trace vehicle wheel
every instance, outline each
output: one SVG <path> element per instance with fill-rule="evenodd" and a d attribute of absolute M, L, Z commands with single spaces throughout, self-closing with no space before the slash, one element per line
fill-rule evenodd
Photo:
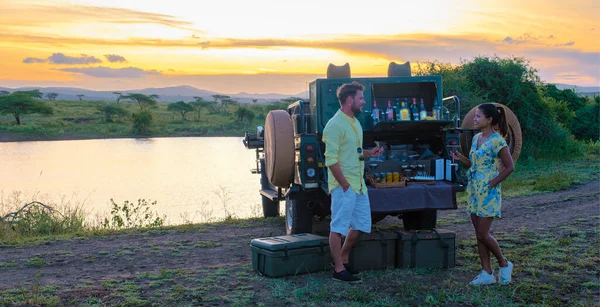
<path fill-rule="evenodd" d="M 312 233 L 312 222 L 313 216 L 311 211 L 308 207 L 306 202 L 303 197 L 299 196 L 292 200 L 289 196 L 286 199 L 286 215 L 285 219 L 286 223 L 286 232 L 289 236 L 291 234 L 308 233 Z"/>
<path fill-rule="evenodd" d="M 270 183 L 277 187 L 287 188 L 292 183 L 294 168 L 294 135 L 292 122 L 288 113 L 283 110 L 273 110 L 268 113 L 265 121 L 264 138 L 264 151 L 265 169 L 267 177 Z"/>
<path fill-rule="evenodd" d="M 262 203 L 263 213 L 264 217 L 275 217 L 279 216 L 279 201 L 274 201 L 264 196 L 262 196 Z"/>
<path fill-rule="evenodd" d="M 497 103 L 492 103 L 498 106 L 503 107 L 506 113 L 506 118 L 508 129 L 506 139 L 508 145 L 514 162 L 516 163 L 522 147 L 522 133 L 520 124 L 515 114 L 507 106 Z M 469 154 L 474 134 L 461 133 L 461 145 L 462 153 L 466 156 Z M 465 116 L 461 126 L 462 129 L 474 129 L 473 124 L 473 120 L 477 107 L 473 107 Z"/>
<path fill-rule="evenodd" d="M 430 210 L 426 210 L 410 212 L 403 213 L 403 223 L 404 229 L 408 231 L 413 230 L 431 230 L 436 227 L 437 219 L 437 210 L 434 209 Z"/>
<path fill-rule="evenodd" d="M 372 212 L 371 215 L 372 224 L 374 224 L 381 221 L 382 220 L 388 215 L 384 213 L 376 213 Z"/>

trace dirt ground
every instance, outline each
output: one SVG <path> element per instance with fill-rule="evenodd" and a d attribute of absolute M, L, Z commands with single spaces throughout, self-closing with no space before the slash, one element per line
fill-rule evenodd
<path fill-rule="evenodd" d="M 200 226 L 187 231 L 165 230 L 154 230 L 120 235 L 97 237 L 86 237 L 47 242 L 42 245 L 26 247 L 0 247 L 0 263 L 10 263 L 14 265 L 0 266 L 0 290 L 17 288 L 35 282 L 45 286 L 58 286 L 62 288 L 68 288 L 87 283 L 98 283 L 104 280 L 117 280 L 133 278 L 138 274 L 146 272 L 159 272 L 164 269 L 173 270 L 181 269 L 196 270 L 219 267 L 251 264 L 252 256 L 249 246 L 250 239 L 284 234 L 284 225 L 279 221 L 253 222 L 241 225 L 227 224 L 215 226 Z M 600 214 L 600 181 L 595 181 L 563 191 L 508 199 L 503 200 L 503 218 L 495 222 L 492 230 L 507 232 L 530 227 L 546 229 L 553 229 L 579 218 L 586 218 Z M 472 226 L 467 222 L 449 225 L 443 228 L 456 232 L 458 240 L 473 237 Z M 459 218 L 463 213 L 463 209 L 439 212 L 438 220 L 448 214 L 454 214 Z M 383 224 L 400 223 L 396 217 L 388 217 L 377 225 Z M 43 263 L 38 265 L 32 259 L 42 259 Z"/>

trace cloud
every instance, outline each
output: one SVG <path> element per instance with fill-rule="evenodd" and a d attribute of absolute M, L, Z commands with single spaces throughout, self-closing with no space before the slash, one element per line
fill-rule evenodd
<path fill-rule="evenodd" d="M 98 67 L 72 68 L 57 69 L 64 72 L 70 72 L 82 74 L 93 77 L 98 78 L 142 78 L 150 76 L 157 76 L 162 75 L 159 71 L 153 70 L 145 70 L 138 68 L 134 67 L 118 68 L 118 69 L 100 66 Z"/>
<path fill-rule="evenodd" d="M 48 58 L 48 62 L 53 64 L 66 65 L 83 64 L 87 64 L 102 63 L 101 59 L 98 59 L 93 56 L 88 56 L 84 54 L 80 55 L 79 57 L 75 57 L 67 56 L 62 53 L 54 53 Z"/>
<path fill-rule="evenodd" d="M 190 22 L 182 20 L 175 16 L 165 14 L 146 12 L 123 8 L 100 7 L 94 6 L 70 5 L 53 6 L 47 5 L 24 5 L 22 6 L 12 6 L 4 7 L 2 11 L 3 15 L 0 21 L 0 25 L 5 26 L 23 26 L 27 27 L 36 26 L 42 26 L 56 24 L 69 24 L 81 22 L 93 22 L 115 24 L 157 24 L 169 27 L 187 30 L 192 30 L 198 33 L 205 33 L 197 29 L 189 28 L 194 24 Z"/>
<path fill-rule="evenodd" d="M 41 63 L 45 63 L 46 61 L 46 59 L 36 58 L 32 57 L 28 57 L 24 59 L 23 60 L 22 62 L 26 64 Z"/>
<path fill-rule="evenodd" d="M 572 46 L 576 43 L 573 41 L 569 41 L 569 42 L 561 44 L 555 44 L 554 46 L 560 47 L 563 46 Z"/>
<path fill-rule="evenodd" d="M 524 34 L 516 38 L 514 38 L 510 36 L 505 37 L 502 41 L 502 42 L 510 44 L 519 44 L 538 41 L 544 38 L 543 36 L 534 36 L 530 33 L 524 33 Z M 548 39 L 555 39 L 554 35 L 551 35 L 546 38 Z"/>
<path fill-rule="evenodd" d="M 107 54 L 103 56 L 105 56 L 109 62 L 113 63 L 117 62 L 121 63 L 122 62 L 126 62 L 127 60 L 122 56 L 114 54 Z"/>

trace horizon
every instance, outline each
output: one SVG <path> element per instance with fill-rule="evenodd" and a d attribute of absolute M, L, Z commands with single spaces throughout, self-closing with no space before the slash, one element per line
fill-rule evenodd
<path fill-rule="evenodd" d="M 0 85 L 7 88 L 26 87 L 63 87 L 82 88 L 95 91 L 119 91 L 180 86 L 188 86 L 220 93 L 300 93 L 306 91 L 311 80 L 325 76 L 328 63 L 337 65 L 350 64 L 353 77 L 386 76 L 389 62 L 401 63 L 409 61 L 413 64 L 431 61 L 454 64 L 480 56 L 520 57 L 527 59 L 545 83 L 558 83 L 585 87 L 600 86 L 600 40 L 588 38 L 600 36 L 600 4 L 595 0 L 579 0 L 572 2 L 534 0 L 525 2 L 514 0 L 480 2 L 473 0 L 462 0 L 457 2 L 399 3 L 386 0 L 374 0 L 367 6 L 362 5 L 359 14 L 352 10 L 360 3 L 333 1 L 324 3 L 311 0 L 300 5 L 292 3 L 271 3 L 267 0 L 258 0 L 272 10 L 259 9 L 264 5 L 242 1 L 227 0 L 200 7 L 196 11 L 190 2 L 174 0 L 167 4 L 159 0 L 151 0 L 141 3 L 129 1 L 73 0 L 1 0 L 3 12 L 0 48 L 6 60 L 0 65 Z M 305 24 L 290 22 L 288 11 L 297 16 L 310 16 L 314 22 Z M 398 19 L 381 13 L 383 7 L 389 12 L 411 12 Z"/>

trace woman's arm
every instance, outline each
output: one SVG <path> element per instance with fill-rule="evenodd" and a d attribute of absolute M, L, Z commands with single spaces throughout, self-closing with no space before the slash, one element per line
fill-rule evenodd
<path fill-rule="evenodd" d="M 507 146 L 504 146 L 500 151 L 498 155 L 500 158 L 503 164 L 504 168 L 502 172 L 501 172 L 494 178 L 489 183 L 491 187 L 495 187 L 496 186 L 509 176 L 514 170 L 514 163 L 512 159 L 512 157 Z"/>
<path fill-rule="evenodd" d="M 450 156 L 456 160 L 458 160 L 464 164 L 466 168 L 470 168 L 472 164 L 470 160 L 457 151 L 456 150 L 450 152 Z"/>

